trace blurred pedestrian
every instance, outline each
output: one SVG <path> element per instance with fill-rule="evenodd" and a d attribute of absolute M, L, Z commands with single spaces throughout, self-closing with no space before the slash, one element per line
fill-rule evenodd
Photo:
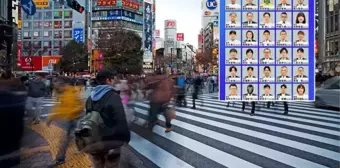
<path fill-rule="evenodd" d="M 35 79 L 29 82 L 28 87 L 28 95 L 26 103 L 26 109 L 29 115 L 32 115 L 33 117 L 32 123 L 35 124 L 39 124 L 42 107 L 43 100 L 47 92 L 47 88 L 43 80 L 43 78 L 42 74 L 37 73 Z"/>
<path fill-rule="evenodd" d="M 193 106 L 192 109 L 195 109 L 196 108 L 195 104 L 195 100 L 198 99 L 198 95 L 202 87 L 203 82 L 201 77 L 200 77 L 198 73 L 195 73 L 195 75 L 193 81 L 193 86 L 194 88 L 192 94 L 192 102 Z"/>
<path fill-rule="evenodd" d="M 54 120 L 58 120 L 64 122 L 66 126 L 65 131 L 66 129 L 66 135 L 61 141 L 58 152 L 56 158 L 49 167 L 54 167 L 59 165 L 65 163 L 66 151 L 68 147 L 69 143 L 72 138 L 71 134 L 72 130 L 76 127 L 78 118 L 79 118 L 84 110 L 84 104 L 82 101 L 79 89 L 73 85 L 71 80 L 67 78 L 61 78 L 56 84 L 57 88 L 61 94 L 59 94 L 59 99 L 61 103 L 54 106 L 49 116 L 47 122 L 47 126 Z"/>

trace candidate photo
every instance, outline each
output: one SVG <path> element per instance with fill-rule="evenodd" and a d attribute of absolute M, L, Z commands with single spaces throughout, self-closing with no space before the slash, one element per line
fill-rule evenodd
<path fill-rule="evenodd" d="M 274 63 L 274 59 L 272 54 L 273 54 L 271 50 L 272 49 L 266 48 L 262 50 L 263 56 L 260 60 L 261 64 L 270 64 Z"/>
<path fill-rule="evenodd" d="M 239 41 L 240 37 L 240 30 L 233 30 L 229 31 L 228 35 L 230 36 L 227 38 L 228 40 L 226 43 L 227 46 L 240 46 L 241 44 L 240 39 Z"/>
<path fill-rule="evenodd" d="M 274 40 L 275 37 L 272 34 L 273 33 L 274 34 L 275 34 L 275 32 L 273 29 L 272 32 L 271 34 L 271 32 L 270 30 L 260 30 L 260 45 L 263 46 L 273 46 L 275 45 Z"/>
<path fill-rule="evenodd" d="M 278 0 L 276 1 L 277 5 L 277 10 L 286 10 L 291 9 L 292 6 L 291 5 L 289 2 L 291 1 L 289 0 Z"/>
<path fill-rule="evenodd" d="M 258 62 L 257 59 L 257 50 L 258 52 L 257 48 L 243 48 L 243 64 L 256 64 Z"/>
<path fill-rule="evenodd" d="M 244 21 L 242 22 L 242 26 L 244 27 L 248 27 L 253 28 L 258 26 L 258 22 L 256 21 L 257 19 L 257 13 L 249 12 L 245 13 L 244 11 L 243 15 Z"/>
<path fill-rule="evenodd" d="M 248 10 L 246 9 L 251 9 L 252 10 L 257 9 L 257 4 L 255 4 L 259 1 L 255 0 L 243 0 L 243 9 Z"/>
<path fill-rule="evenodd" d="M 241 8 L 241 4 L 240 6 L 241 3 L 241 0 L 226 0 L 226 10 L 239 9 Z"/>
<path fill-rule="evenodd" d="M 274 6 L 275 0 L 259 0 L 260 2 L 260 8 L 263 10 L 270 9 L 274 9 Z"/>
<path fill-rule="evenodd" d="M 277 85 L 278 89 L 277 87 L 277 94 L 278 92 L 277 97 L 276 95 L 277 100 L 290 100 L 291 98 L 291 85 L 289 84 L 283 84 L 281 85 Z"/>
<path fill-rule="evenodd" d="M 308 28 L 308 19 L 307 21 L 308 12 L 294 12 L 293 14 L 295 19 L 294 26 L 294 28 Z"/>
<path fill-rule="evenodd" d="M 275 26 L 274 21 L 275 13 L 273 12 L 260 12 L 260 28 L 274 28 Z"/>
<path fill-rule="evenodd" d="M 308 9 L 308 0 L 295 0 L 293 1 L 294 5 L 294 10 L 299 10 Z"/>
<path fill-rule="evenodd" d="M 281 28 L 290 28 L 292 25 L 291 21 L 289 21 L 291 16 L 291 12 L 283 12 L 280 14 L 275 15 L 278 17 L 276 18 L 278 22 L 277 21 L 276 27 Z"/>
<path fill-rule="evenodd" d="M 226 27 L 229 28 L 237 28 L 241 26 L 240 23 L 240 14 L 241 16 L 240 12 L 230 12 L 232 13 L 227 12 L 226 15 L 227 16 L 229 17 L 226 17 Z"/>
<path fill-rule="evenodd" d="M 279 66 L 275 67 L 277 68 L 277 74 L 278 72 L 277 81 L 280 82 L 286 82 L 291 81 L 290 75 L 289 75 L 291 72 L 291 66 Z"/>

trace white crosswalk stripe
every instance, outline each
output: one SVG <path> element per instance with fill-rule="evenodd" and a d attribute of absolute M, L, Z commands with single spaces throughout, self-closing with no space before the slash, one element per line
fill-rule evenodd
<path fill-rule="evenodd" d="M 338 168 L 340 165 L 340 112 L 334 110 L 324 109 L 315 109 L 312 102 L 294 103 L 289 103 L 289 115 L 282 115 L 283 111 L 283 105 L 279 103 L 268 109 L 264 103 L 256 104 L 255 116 L 250 116 L 250 107 L 248 104 L 244 112 L 241 111 L 242 103 L 236 102 L 228 108 L 226 102 L 217 101 L 218 94 L 205 94 L 199 97 L 196 104 L 196 109 L 191 109 L 192 103 L 191 96 L 187 96 L 188 107 L 176 107 L 176 119 L 171 122 L 174 128 L 172 132 L 166 134 L 164 125 L 166 121 L 163 115 L 158 116 L 160 124 L 154 127 L 152 133 L 142 126 L 148 118 L 148 113 L 149 105 L 147 101 L 135 104 L 135 110 L 138 120 L 131 126 L 131 140 L 129 144 L 140 156 L 145 158 L 150 163 L 148 168 L 158 167 L 165 168 L 221 168 L 225 167 L 236 168 L 248 168 L 267 167 L 284 168 L 288 167 L 309 168 Z M 50 99 L 44 99 L 45 106 L 50 106 L 60 103 L 54 98 Z"/>
<path fill-rule="evenodd" d="M 175 158 L 180 162 L 187 163 L 182 166 L 177 165 L 174 167 L 186 167 L 189 165 L 195 167 L 268 167 L 288 167 L 311 168 L 340 167 L 340 113 L 332 110 L 317 109 L 313 107 L 313 103 L 289 103 L 289 115 L 282 115 L 283 111 L 283 104 L 275 104 L 274 108 L 266 108 L 263 104 L 258 104 L 254 116 L 249 115 L 250 107 L 246 106 L 245 112 L 241 112 L 242 102 L 236 102 L 234 106 L 226 107 L 226 102 L 216 101 L 217 94 L 207 94 L 200 97 L 196 104 L 197 109 L 193 109 L 186 107 L 176 107 L 177 117 L 172 123 L 174 130 L 169 133 L 164 133 L 164 126 L 165 120 L 164 116 L 158 116 L 162 126 L 155 126 L 151 137 L 144 132 L 145 128 L 141 129 L 132 128 L 133 135 L 150 142 L 146 144 L 142 143 L 144 149 L 150 148 L 158 156 L 150 155 L 148 150 L 139 150 L 136 148 L 141 148 L 134 138 L 130 144 L 138 152 L 159 167 L 169 167 L 158 163 L 161 157 L 171 156 L 171 162 L 168 164 L 173 164 Z M 146 102 L 136 104 L 135 108 L 139 121 L 135 127 L 139 127 L 148 117 L 149 104 Z M 192 105 L 190 96 L 187 96 L 188 106 Z M 161 154 L 159 156 L 154 146 L 160 146 L 159 150 Z"/>

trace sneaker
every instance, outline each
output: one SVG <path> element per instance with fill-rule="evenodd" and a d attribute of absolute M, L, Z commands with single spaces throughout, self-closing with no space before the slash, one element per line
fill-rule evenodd
<path fill-rule="evenodd" d="M 53 168 L 65 163 L 65 161 L 60 161 L 57 160 L 53 161 L 49 166 L 48 164 L 48 168 Z"/>
<path fill-rule="evenodd" d="M 172 131 L 173 129 L 171 126 L 170 128 L 166 128 L 165 131 L 167 133 Z"/>

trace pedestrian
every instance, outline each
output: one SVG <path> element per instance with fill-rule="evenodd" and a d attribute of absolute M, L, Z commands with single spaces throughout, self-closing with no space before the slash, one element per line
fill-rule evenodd
<path fill-rule="evenodd" d="M 29 114 L 33 115 L 32 123 L 35 124 L 39 124 L 40 122 L 40 118 L 42 107 L 43 100 L 47 92 L 46 86 L 43 80 L 43 75 L 38 73 L 35 78 L 35 79 L 29 82 L 28 85 L 28 95 L 26 103 L 26 109 L 28 113 Z"/>
<path fill-rule="evenodd" d="M 60 78 L 56 85 L 56 89 L 58 89 L 61 94 L 59 94 L 59 99 L 61 103 L 54 106 L 47 120 L 47 125 L 50 125 L 51 121 L 55 120 L 64 121 L 66 126 L 65 131 L 66 129 L 66 135 L 62 138 L 56 158 L 49 166 L 50 168 L 55 167 L 61 164 L 65 163 L 66 155 L 66 151 L 68 147 L 69 143 L 72 138 L 71 134 L 72 130 L 76 127 L 78 120 L 84 110 L 84 104 L 82 101 L 80 92 L 77 86 L 72 85 L 72 81 L 67 78 Z"/>
<path fill-rule="evenodd" d="M 119 162 L 122 151 L 125 151 L 130 140 L 130 133 L 127 122 L 122 101 L 119 94 L 117 94 L 113 87 L 114 79 L 117 74 L 106 68 L 97 73 L 96 80 L 98 84 L 93 90 L 90 97 L 86 100 L 86 115 L 90 115 L 94 114 L 99 113 L 102 119 L 103 124 L 100 128 L 99 134 L 96 142 L 90 145 L 86 146 L 82 151 L 89 154 L 92 164 L 94 168 L 119 168 Z"/>
<path fill-rule="evenodd" d="M 247 88 L 247 93 L 243 95 L 244 97 L 244 99 L 251 99 L 251 97 L 253 97 L 257 95 L 253 93 L 254 91 L 254 86 L 252 85 L 248 85 Z M 255 114 L 255 102 L 253 101 L 249 102 L 251 103 L 251 114 L 250 114 L 251 116 Z M 245 106 L 246 102 L 242 102 L 242 113 L 245 109 Z"/>
<path fill-rule="evenodd" d="M 146 78 L 147 84 L 147 88 L 152 90 L 149 97 L 150 102 L 149 117 L 148 121 L 147 128 L 151 130 L 156 124 L 158 120 L 157 115 L 162 112 L 165 117 L 166 121 L 165 127 L 166 126 L 165 132 L 169 132 L 172 131 L 171 116 L 170 111 L 167 111 L 168 107 L 168 105 L 173 97 L 174 97 L 175 89 L 175 81 L 165 75 L 163 75 L 159 72 L 154 76 L 150 76 L 147 80 Z"/>
<path fill-rule="evenodd" d="M 198 99 L 198 94 L 201 88 L 203 83 L 201 78 L 198 73 L 195 73 L 194 80 L 193 78 L 193 83 L 194 91 L 192 93 L 192 102 L 193 106 L 192 109 L 195 109 L 196 108 L 195 104 L 195 100 Z"/>

